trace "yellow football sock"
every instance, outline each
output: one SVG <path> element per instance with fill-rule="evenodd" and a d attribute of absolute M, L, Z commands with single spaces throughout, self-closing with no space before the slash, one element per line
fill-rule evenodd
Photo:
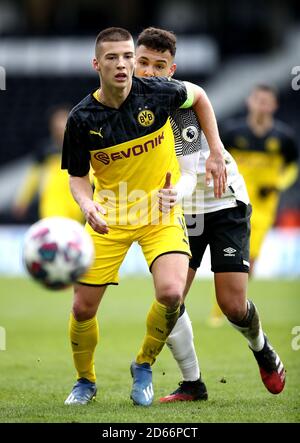
<path fill-rule="evenodd" d="M 211 316 L 217 318 L 221 318 L 223 317 L 223 313 L 218 304 L 216 300 L 214 300 L 212 309 L 211 314 Z"/>
<path fill-rule="evenodd" d="M 92 382 L 95 382 L 96 378 L 94 363 L 94 353 L 99 337 L 99 331 L 98 322 L 96 316 L 88 320 L 79 322 L 74 317 L 71 312 L 69 324 L 69 332 L 73 354 L 73 358 L 76 370 L 77 370 L 77 378 L 85 378 Z"/>
<path fill-rule="evenodd" d="M 225 318 L 223 313 L 217 302 L 215 295 L 215 290 L 213 287 L 212 292 L 212 303 L 213 303 L 211 311 L 209 315 L 209 317 L 208 322 L 210 326 L 215 327 L 221 326 L 224 322 Z"/>
<path fill-rule="evenodd" d="M 148 363 L 151 365 L 155 362 L 157 356 L 163 348 L 167 338 L 174 326 L 178 318 L 180 306 L 171 309 L 155 300 L 152 305 L 148 313 L 146 325 L 147 331 L 141 348 L 136 359 L 137 364 Z"/>

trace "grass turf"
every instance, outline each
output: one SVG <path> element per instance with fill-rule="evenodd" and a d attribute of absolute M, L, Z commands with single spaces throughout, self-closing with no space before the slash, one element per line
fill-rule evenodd
<path fill-rule="evenodd" d="M 210 328 L 206 322 L 212 303 L 212 283 L 208 281 L 195 281 L 186 304 L 193 323 L 196 347 L 204 380 L 208 389 L 210 399 L 206 402 L 190 402 L 171 404 L 160 404 L 157 399 L 175 389 L 180 379 L 179 371 L 168 349 L 164 349 L 153 367 L 155 396 L 154 404 L 149 408 L 134 407 L 129 398 L 131 383 L 129 367 L 140 346 L 145 331 L 145 318 L 153 297 L 152 280 L 133 278 L 122 280 L 120 287 L 110 287 L 103 300 L 98 315 L 101 339 L 96 352 L 96 365 L 98 380 L 98 393 L 96 401 L 84 407 L 67 406 L 63 404 L 73 385 L 75 376 L 67 334 L 67 326 L 72 297 L 72 290 L 54 292 L 46 291 L 29 279 L 0 278 L 0 325 L 6 329 L 6 351 L 0 351 L 0 422 L 21 423 L 39 422 L 48 423 L 74 422 L 115 423 L 168 423 L 287 422 L 300 422 L 299 378 L 300 374 L 300 352 L 292 349 L 292 328 L 299 324 L 300 300 L 299 293 L 300 281 L 252 281 L 249 287 L 249 297 L 257 304 L 265 331 L 284 362 L 288 372 L 286 387 L 282 394 L 275 396 L 267 392 L 260 379 L 257 365 L 244 338 L 226 323 L 218 328 Z"/>

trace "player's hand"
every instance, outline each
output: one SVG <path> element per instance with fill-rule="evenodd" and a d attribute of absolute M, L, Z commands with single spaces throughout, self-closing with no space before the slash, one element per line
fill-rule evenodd
<path fill-rule="evenodd" d="M 95 231 L 101 234 L 105 234 L 109 232 L 108 226 L 106 222 L 103 217 L 102 218 L 100 214 L 105 215 L 106 211 L 100 204 L 94 201 L 90 200 L 89 202 L 85 203 L 84 207 L 82 209 L 84 213 L 86 220 L 93 229 Z"/>
<path fill-rule="evenodd" d="M 258 191 L 258 193 L 259 197 L 263 199 L 268 197 L 269 195 L 273 193 L 278 192 L 278 189 L 274 186 L 264 186 L 266 187 L 261 187 Z"/>
<path fill-rule="evenodd" d="M 226 190 L 227 178 L 227 173 L 224 158 L 221 152 L 219 153 L 211 153 L 208 158 L 206 162 L 206 185 L 208 186 L 211 182 L 212 179 L 214 183 L 214 194 L 216 198 L 221 198 L 223 193 L 224 194 Z"/>
<path fill-rule="evenodd" d="M 158 194 L 159 204 L 159 209 L 161 212 L 168 213 L 171 209 L 176 203 L 177 193 L 176 189 L 174 189 L 171 183 L 171 173 L 167 172 L 164 186 L 163 188 L 159 190 Z"/>

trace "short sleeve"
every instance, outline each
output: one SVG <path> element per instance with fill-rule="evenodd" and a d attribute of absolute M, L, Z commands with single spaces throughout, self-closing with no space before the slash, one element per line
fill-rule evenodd
<path fill-rule="evenodd" d="M 282 153 L 285 159 L 285 163 L 287 164 L 298 161 L 299 155 L 298 147 L 296 141 L 296 137 L 291 132 L 286 138 L 285 142 L 283 146 L 283 151 Z"/>
<path fill-rule="evenodd" d="M 188 82 L 184 82 L 184 84 L 186 87 L 187 93 L 187 97 L 185 101 L 180 107 L 182 109 L 184 109 L 191 108 L 193 104 L 194 100 L 194 91 L 193 86 L 192 84 Z"/>
<path fill-rule="evenodd" d="M 64 137 L 62 153 L 62 158 L 61 169 L 67 169 L 70 175 L 83 177 L 88 174 L 90 167 L 90 154 L 88 150 L 85 145 L 86 145 L 84 136 L 80 128 L 80 124 L 75 119 L 74 115 L 70 114 L 66 126 Z"/>
<path fill-rule="evenodd" d="M 174 86 L 174 88 L 176 92 L 174 99 L 174 110 L 175 110 L 182 107 L 186 102 L 188 98 L 188 93 L 186 85 L 184 82 L 172 79 L 173 80 L 169 80 Z"/>
<path fill-rule="evenodd" d="M 155 77 L 157 78 L 146 79 L 151 82 L 152 91 L 158 99 L 164 106 L 168 107 L 170 112 L 172 112 L 178 109 L 186 102 L 187 98 L 187 89 L 185 83 L 181 81 L 165 77 Z"/>

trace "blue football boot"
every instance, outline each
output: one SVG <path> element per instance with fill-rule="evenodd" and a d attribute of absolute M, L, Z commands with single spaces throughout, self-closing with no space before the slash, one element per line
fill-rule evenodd
<path fill-rule="evenodd" d="M 149 363 L 137 364 L 136 362 L 132 362 L 130 369 L 131 375 L 133 379 L 133 384 L 130 397 L 133 401 L 135 405 L 148 406 L 152 404 L 154 396 L 152 381 L 152 370 Z"/>
<path fill-rule="evenodd" d="M 97 388 L 95 383 L 91 382 L 85 378 L 80 378 L 73 387 L 71 392 L 65 401 L 65 405 L 84 405 L 88 403 L 95 398 L 97 392 Z"/>

